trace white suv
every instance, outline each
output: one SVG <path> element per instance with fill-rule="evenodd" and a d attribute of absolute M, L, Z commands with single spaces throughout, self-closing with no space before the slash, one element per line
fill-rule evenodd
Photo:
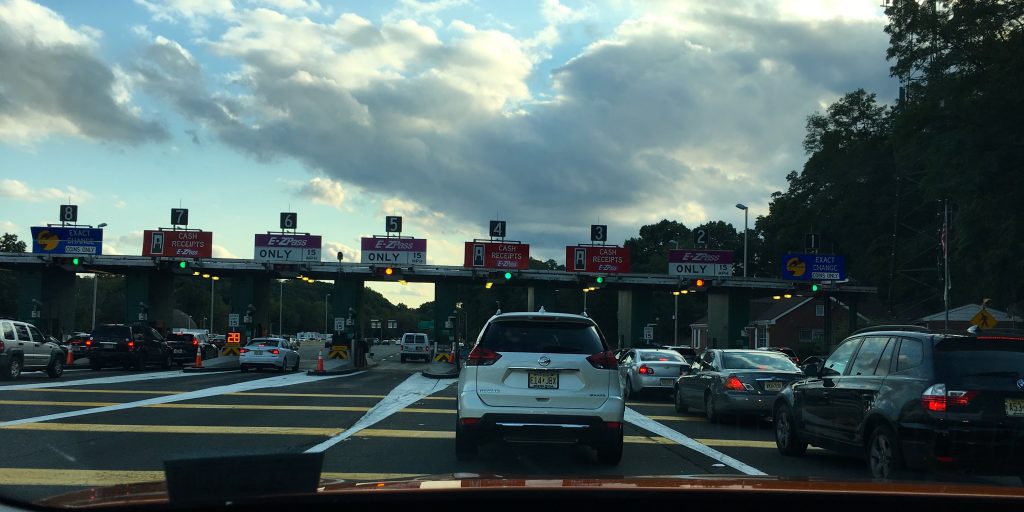
<path fill-rule="evenodd" d="M 585 316 L 542 312 L 535 313 L 509 313 L 496 315 L 486 323 L 460 374 L 458 386 L 458 415 L 456 419 L 456 458 L 467 461 L 476 454 L 478 445 L 491 440 L 518 441 L 555 441 L 587 444 L 596 449 L 599 463 L 618 464 L 622 457 L 624 404 L 616 361 L 596 323 Z"/>

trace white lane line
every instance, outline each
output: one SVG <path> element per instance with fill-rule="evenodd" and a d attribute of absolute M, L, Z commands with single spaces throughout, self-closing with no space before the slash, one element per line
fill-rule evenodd
<path fill-rule="evenodd" d="M 329 379 L 353 376 L 365 373 L 362 371 L 344 375 L 324 376 L 312 376 L 304 374 L 294 374 L 267 378 L 208 388 L 190 392 L 152 398 L 138 401 L 119 404 L 21 419 L 4 422 L 0 423 L 0 427 L 48 421 L 80 416 L 130 409 L 152 405 L 170 403 L 258 389 L 275 388 L 320 381 Z"/>
<path fill-rule="evenodd" d="M 385 397 L 367 412 L 351 427 L 323 442 L 306 450 L 306 453 L 317 453 L 322 452 L 357 433 L 381 421 L 420 400 L 430 395 L 443 390 L 455 382 L 453 380 L 445 381 L 424 377 L 421 373 L 417 372 L 397 386 Z"/>
<path fill-rule="evenodd" d="M 198 375 L 209 375 L 211 374 L 193 373 L 186 373 L 179 371 L 165 371 L 163 372 L 158 372 L 139 374 L 133 374 L 68 381 L 62 381 L 44 382 L 28 384 L 19 384 L 7 386 L 0 386 L 0 391 L 48 388 L 53 388 L 90 385 L 99 384 L 113 384 L 163 379 L 195 376 Z"/>
<path fill-rule="evenodd" d="M 767 474 L 751 466 L 684 435 L 673 429 L 647 417 L 627 407 L 625 411 L 625 421 L 638 427 L 668 439 L 693 450 L 703 455 L 726 465 L 747 475 L 765 475 Z"/>

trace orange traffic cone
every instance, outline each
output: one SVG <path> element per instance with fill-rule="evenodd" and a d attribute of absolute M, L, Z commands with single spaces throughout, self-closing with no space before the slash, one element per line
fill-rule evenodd
<path fill-rule="evenodd" d="M 318 354 L 316 369 L 315 372 L 324 372 L 323 348 L 322 350 L 321 348 Z"/>
<path fill-rule="evenodd" d="M 71 366 L 75 363 L 74 362 L 73 348 L 69 346 L 67 349 L 67 355 L 66 359 L 65 366 Z"/>
<path fill-rule="evenodd" d="M 202 358 L 202 354 L 201 350 L 197 347 L 194 367 L 197 368 L 203 368 Z"/>

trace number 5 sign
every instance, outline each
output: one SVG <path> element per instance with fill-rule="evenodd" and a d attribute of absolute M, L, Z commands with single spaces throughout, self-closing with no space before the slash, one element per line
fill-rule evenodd
<path fill-rule="evenodd" d="M 401 233 L 402 229 L 402 216 L 386 216 L 386 233 Z"/>

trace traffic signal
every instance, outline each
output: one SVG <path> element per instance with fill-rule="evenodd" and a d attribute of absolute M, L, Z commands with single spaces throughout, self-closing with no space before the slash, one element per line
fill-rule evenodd
<path fill-rule="evenodd" d="M 812 284 L 810 288 L 812 292 L 816 292 L 815 293 L 819 291 L 819 285 L 817 284 Z"/>
<path fill-rule="evenodd" d="M 607 284 L 605 276 L 580 275 L 578 279 L 583 288 L 583 289 L 592 291 L 600 288 L 604 288 Z"/>
<path fill-rule="evenodd" d="M 188 262 L 184 261 L 180 261 L 178 264 L 179 269 L 183 270 L 187 269 L 188 265 Z"/>
<path fill-rule="evenodd" d="M 595 282 L 600 285 L 603 284 L 604 284 L 605 279 L 604 276 L 598 276 L 595 278 Z"/>
<path fill-rule="evenodd" d="M 707 284 L 707 281 L 701 278 L 697 278 L 694 282 L 695 287 L 699 290 L 701 290 L 705 288 Z"/>
<path fill-rule="evenodd" d="M 59 267 L 64 270 L 69 271 L 77 271 L 82 269 L 80 267 L 88 263 L 88 260 L 84 257 L 54 257 L 51 261 L 51 265 Z"/>
<path fill-rule="evenodd" d="M 372 266 L 372 272 L 374 277 L 380 280 L 395 281 L 404 281 L 403 272 L 401 268 L 393 266 Z"/>
<path fill-rule="evenodd" d="M 513 279 L 514 275 L 511 271 L 496 271 L 494 272 L 490 272 L 486 275 L 485 288 L 488 289 L 492 288 L 494 284 L 510 282 Z"/>
<path fill-rule="evenodd" d="M 79 266 L 81 262 L 80 258 L 76 257 L 74 257 L 73 259 L 72 257 L 71 264 L 74 266 Z"/>

